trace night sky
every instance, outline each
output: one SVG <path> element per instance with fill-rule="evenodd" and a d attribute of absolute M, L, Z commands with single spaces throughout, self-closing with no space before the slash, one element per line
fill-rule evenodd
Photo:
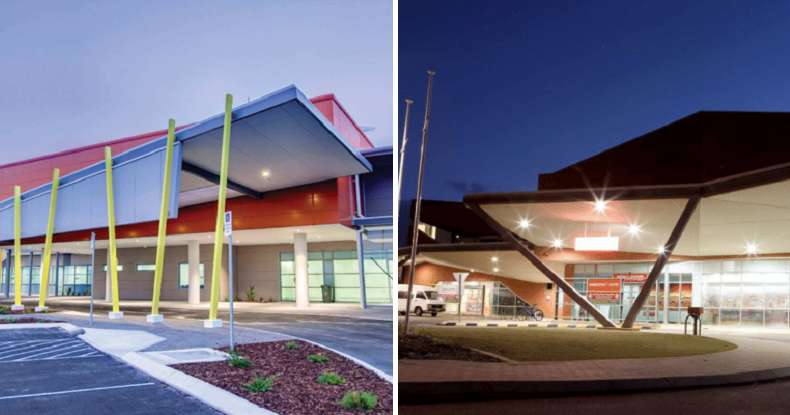
<path fill-rule="evenodd" d="M 406 98 L 413 99 L 403 189 L 403 201 L 414 199 L 429 68 L 436 71 L 429 132 L 423 199 L 460 200 L 466 192 L 536 190 L 538 173 L 552 172 L 700 110 L 790 111 L 790 2 L 774 1 L 687 2 L 683 1 L 545 1 L 462 1 L 451 7 L 446 1 L 404 0 L 399 1 L 398 138 L 400 147 Z M 400 223 L 401 238 L 406 229 L 405 211 Z"/>

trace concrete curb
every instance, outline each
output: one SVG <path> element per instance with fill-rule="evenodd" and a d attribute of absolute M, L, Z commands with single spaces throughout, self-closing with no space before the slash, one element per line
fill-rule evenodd
<path fill-rule="evenodd" d="M 436 325 L 441 326 L 472 327 L 489 327 L 512 328 L 551 328 L 574 329 L 591 329 L 602 328 L 604 327 L 596 324 L 550 323 L 471 323 L 473 322 L 466 323 L 448 322 L 450 321 L 437 323 Z M 633 330 L 649 330 L 655 328 L 651 326 L 634 326 Z"/>
<path fill-rule="evenodd" d="M 75 336 L 84 333 L 84 330 L 81 328 L 68 323 L 26 323 L 22 324 L 0 324 L 0 330 L 19 329 L 42 329 L 57 328 L 66 332 L 71 335 Z"/>
<path fill-rule="evenodd" d="M 359 359 L 336 350 L 319 343 L 298 337 L 289 335 L 283 335 L 291 338 L 304 341 L 318 346 L 333 352 L 342 356 L 374 372 L 378 376 L 382 379 L 392 384 L 393 384 L 393 377 L 387 374 L 381 370 Z M 245 329 L 250 330 L 262 331 L 282 335 L 283 334 L 260 329 L 255 329 L 244 327 L 240 327 Z"/>
<path fill-rule="evenodd" d="M 409 405 L 517 398 L 527 398 L 569 396 L 576 396 L 586 394 L 605 394 L 662 391 L 717 386 L 748 384 L 790 378 L 790 367 L 777 368 L 723 375 L 680 377 L 560 381 L 476 381 L 454 382 L 399 382 L 399 404 Z"/>
<path fill-rule="evenodd" d="M 278 415 L 273 412 L 260 407 L 238 396 L 174 369 L 153 360 L 136 351 L 123 355 L 122 360 L 152 377 L 177 389 L 192 396 L 209 406 L 228 415 Z"/>

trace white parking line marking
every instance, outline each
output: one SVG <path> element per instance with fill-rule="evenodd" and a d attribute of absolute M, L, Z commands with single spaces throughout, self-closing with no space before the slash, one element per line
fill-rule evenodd
<path fill-rule="evenodd" d="M 147 383 L 135 384 L 114 386 L 108 387 L 100 387 L 96 388 L 84 389 L 65 391 L 51 392 L 32 394 L 9 396 L 4 397 L 0 397 L 0 400 L 5 400 L 22 398 L 46 396 L 76 393 L 104 390 L 127 388 L 154 385 L 151 381 Z"/>
<path fill-rule="evenodd" d="M 39 346 L 41 345 L 34 345 L 32 346 L 24 347 L 19 349 L 13 350 L 6 352 L 0 353 L 0 359 L 5 359 L 9 357 L 30 352 L 38 351 L 34 348 Z M 59 345 L 68 344 L 68 342 L 73 341 L 73 339 L 64 339 L 59 341 L 48 343 L 54 345 L 50 347 L 55 347 Z M 18 352 L 21 350 L 27 350 L 22 353 L 15 353 L 13 352 Z M 7 353 L 14 353 L 10 355 L 6 354 Z M 33 348 L 31 351 L 27 349 Z M 43 350 L 42 348 L 37 350 Z M 5 356 L 1 356 L 5 354 Z"/>
<path fill-rule="evenodd" d="M 74 344 L 74 345 L 61 349 L 56 350 L 52 350 L 16 359 L 13 361 L 24 361 L 31 358 L 38 356 L 61 352 L 61 351 L 83 346 L 85 344 Z M 59 355 L 53 357 L 61 356 L 67 354 L 74 352 L 75 351 L 70 351 L 68 352 L 59 354 Z M 83 342 L 78 342 L 81 343 Z"/>
<path fill-rule="evenodd" d="M 19 353 L 17 353 L 0 357 L 0 360 L 6 360 L 12 357 L 17 356 L 21 356 L 30 353 L 34 353 L 45 350 L 65 346 L 69 344 L 77 343 L 81 343 L 80 339 L 75 341 L 67 342 L 63 343 L 55 344 L 45 348 L 29 350 Z"/>

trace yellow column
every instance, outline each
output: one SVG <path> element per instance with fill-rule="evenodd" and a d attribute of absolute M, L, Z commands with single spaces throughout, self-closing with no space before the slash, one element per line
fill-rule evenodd
<path fill-rule="evenodd" d="M 39 292 L 39 305 L 35 311 L 41 311 L 46 309 L 45 302 L 48 294 L 50 262 L 52 239 L 56 206 L 57 194 L 59 182 L 59 169 L 54 169 L 50 203 L 49 217 L 48 222 L 45 241 L 45 247 L 42 260 L 41 277 Z"/>
<path fill-rule="evenodd" d="M 217 316 L 221 274 L 221 269 L 223 245 L 224 238 L 223 229 L 228 169 L 228 165 L 230 141 L 230 133 L 232 117 L 232 95 L 227 93 L 225 111 L 220 178 L 219 189 L 219 197 L 217 205 L 217 216 L 215 230 L 215 236 L 213 258 L 212 283 L 211 300 L 209 321 L 204 322 L 204 327 L 217 327 L 221 326 L 221 322 L 216 322 Z"/>
<path fill-rule="evenodd" d="M 156 257 L 155 276 L 152 303 L 152 314 L 146 317 L 148 322 L 159 322 L 164 319 L 159 314 L 159 304 L 161 288 L 165 248 L 169 195 L 171 169 L 174 138 L 175 120 L 171 119 L 169 121 L 163 189 L 162 196 L 160 213 Z"/>
<path fill-rule="evenodd" d="M 15 186 L 14 191 L 14 227 L 15 231 L 14 238 L 14 259 L 15 271 L 14 275 L 15 283 L 15 301 L 13 309 L 19 310 L 23 309 L 21 298 L 21 270 L 22 266 L 21 251 L 21 189 L 19 186 Z"/>
<path fill-rule="evenodd" d="M 108 267 L 110 267 L 112 291 L 113 312 L 110 313 L 110 319 L 121 319 L 123 316 L 119 309 L 118 279 L 117 276 L 117 256 L 115 236 L 115 229 L 114 206 L 113 195 L 112 168 L 113 162 L 111 153 L 111 149 L 108 145 L 105 149 L 106 182 L 107 190 L 108 218 L 109 238 L 109 248 L 111 253 Z"/>

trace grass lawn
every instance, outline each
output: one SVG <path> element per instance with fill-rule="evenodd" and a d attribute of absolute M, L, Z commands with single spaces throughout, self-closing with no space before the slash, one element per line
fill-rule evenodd
<path fill-rule="evenodd" d="M 432 337 L 442 342 L 459 344 L 466 347 L 496 354 L 517 361 L 557 361 L 611 359 L 653 358 L 701 355 L 732 350 L 736 348 L 735 344 L 726 341 L 700 336 L 690 336 L 673 334 L 581 329 L 531 328 L 527 329 L 499 328 L 417 327 L 413 327 L 412 333 Z"/>

